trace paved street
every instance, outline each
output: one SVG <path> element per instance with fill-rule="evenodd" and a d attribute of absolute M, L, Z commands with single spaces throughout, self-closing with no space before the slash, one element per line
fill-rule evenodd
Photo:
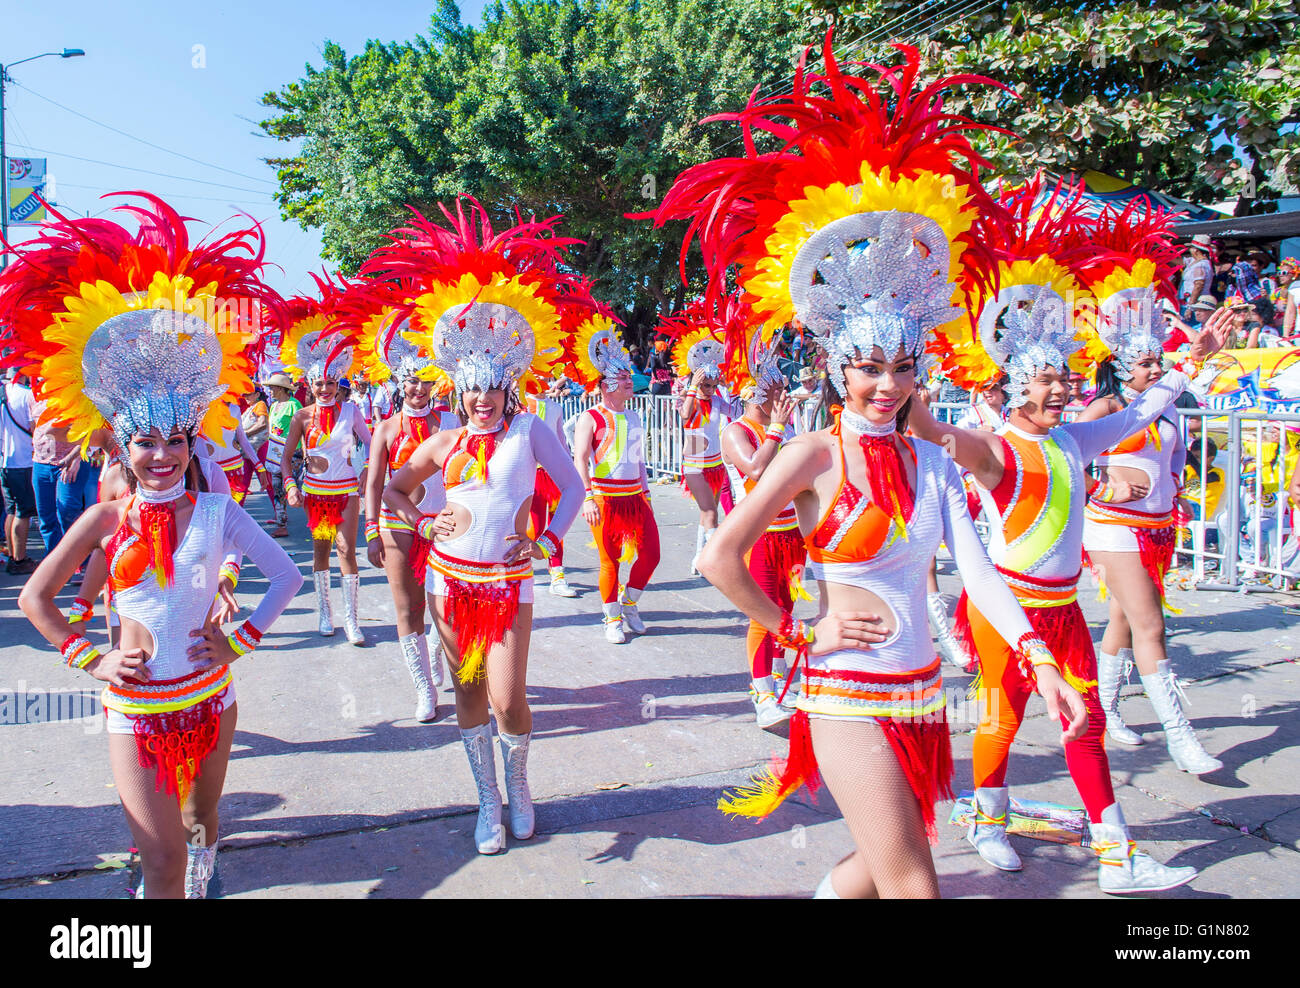
<path fill-rule="evenodd" d="M 704 580 L 686 576 L 696 525 L 693 507 L 672 487 L 655 487 L 653 502 L 662 526 L 664 560 L 641 606 L 650 633 L 621 647 L 604 643 L 589 535 L 580 521 L 566 547 L 570 579 L 583 596 L 563 601 L 538 588 L 530 677 L 535 733 L 530 765 L 539 834 L 491 859 L 473 851 L 474 789 L 446 690 L 436 724 L 415 723 L 411 682 L 398 656 L 391 599 L 382 573 L 363 564 L 362 613 L 370 647 L 317 637 L 310 581 L 253 656 L 237 663 L 239 725 L 223 800 L 217 893 L 227 897 L 553 896 L 557 897 L 808 896 L 828 867 L 850 849 L 850 838 L 825 789 L 815 804 L 804 793 L 761 824 L 726 819 L 714 807 L 720 788 L 742 781 L 785 742 L 756 728 L 747 697 L 742 620 Z M 1206 748 L 1227 764 L 1221 773 L 1197 780 L 1172 768 L 1152 709 L 1136 684 L 1126 689 L 1125 716 L 1149 743 L 1110 752 L 1117 792 L 1138 841 L 1158 858 L 1201 868 L 1200 879 L 1174 897 L 1276 897 L 1300 892 L 1300 717 L 1300 637 L 1280 595 L 1173 592 L 1171 653 Z M 0 897 L 122 897 L 129 887 L 131 841 L 113 788 L 100 715 L 87 718 L 0 726 Z M 969 847 L 944 808 L 935 855 L 944 896 L 1099 897 L 1092 857 L 1078 848 L 1013 837 L 1027 867 L 1018 875 L 993 873 Z M 0 576 L 0 691 L 94 691 L 94 681 L 66 670 L 15 607 L 21 578 Z M 1012 755 L 1011 780 L 1017 796 L 1078 805 L 1055 734 L 1037 700 Z M 957 789 L 970 789 L 971 707 L 962 701 L 967 677 L 949 679 Z M 290 549 L 306 573 L 311 559 L 301 512 L 294 512 Z M 239 596 L 250 602 L 260 590 L 260 574 L 246 566 Z M 1104 611 L 1089 592 L 1086 607 L 1097 640 Z M 942 588 L 957 593 L 951 562 L 942 562 Z M 266 516 L 266 499 L 250 495 L 253 513 Z"/>

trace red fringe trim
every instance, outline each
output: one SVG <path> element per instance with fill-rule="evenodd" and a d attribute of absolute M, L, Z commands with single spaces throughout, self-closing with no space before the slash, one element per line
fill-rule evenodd
<path fill-rule="evenodd" d="M 250 465 L 242 461 L 240 467 L 233 470 L 224 471 L 231 492 L 231 496 L 238 504 L 242 504 L 251 486 L 250 473 Z"/>
<path fill-rule="evenodd" d="M 155 791 L 176 795 L 178 804 L 183 805 L 201 771 L 202 762 L 215 748 L 220 730 L 220 719 L 224 710 L 224 702 L 219 694 L 179 711 L 145 715 L 134 718 L 134 730 L 140 767 L 156 769 Z"/>
<path fill-rule="evenodd" d="M 408 560 L 408 564 L 417 581 L 422 586 L 425 578 L 428 558 L 432 543 L 421 535 L 418 531 L 413 531 L 412 540 Z"/>
<path fill-rule="evenodd" d="M 479 681 L 483 675 L 487 651 L 494 645 L 502 642 L 506 633 L 515 622 L 519 607 L 519 581 L 508 581 L 505 586 L 492 586 L 448 577 L 444 575 L 446 591 L 445 614 L 449 625 L 456 635 L 461 666 L 460 677 L 463 683 Z"/>
<path fill-rule="evenodd" d="M 935 713 L 919 719 L 881 718 L 877 720 L 895 753 L 920 807 L 928 840 L 933 845 L 938 843 L 934 804 L 940 801 L 954 799 L 951 783 L 953 768 L 950 740 L 945 708 Z"/>
<path fill-rule="evenodd" d="M 802 536 L 796 528 L 787 531 L 773 532 L 764 532 L 755 545 L 755 549 L 764 553 L 771 572 L 778 574 L 786 583 L 792 601 L 797 595 L 796 584 L 801 578 L 806 561 L 806 547 Z M 784 607 L 788 603 L 778 600 L 774 602 Z"/>
<path fill-rule="evenodd" d="M 1075 603 L 1052 607 L 1023 607 L 1031 627 L 1043 640 L 1068 678 L 1072 677 L 1076 682 L 1093 683 L 1097 680 L 1096 659 L 1090 631 L 1080 607 Z M 966 647 L 969 654 L 978 658 L 981 665 L 979 679 L 972 688 L 982 684 L 983 677 L 982 664 L 970 624 L 968 612 L 968 595 L 963 592 L 956 609 L 954 634 Z M 1036 675 L 1025 662 L 1020 671 L 1030 683 L 1036 685 Z"/>
<path fill-rule="evenodd" d="M 611 542 L 622 547 L 621 556 L 627 556 L 630 547 L 632 555 L 639 553 L 643 543 L 644 527 L 649 522 L 645 517 L 643 495 L 627 495 L 625 496 L 601 497 L 598 504 L 601 514 L 601 528 L 603 533 L 607 533 Z"/>
<path fill-rule="evenodd" d="M 1166 598 L 1165 577 L 1171 567 L 1177 535 L 1175 525 L 1157 529 L 1134 527 L 1141 563 L 1151 579 L 1164 605 Z"/>
<path fill-rule="evenodd" d="M 323 540 L 333 540 L 342 521 L 349 495 L 343 494 L 318 494 L 308 493 L 303 495 L 304 506 L 307 514 L 308 525 L 314 539 Z"/>

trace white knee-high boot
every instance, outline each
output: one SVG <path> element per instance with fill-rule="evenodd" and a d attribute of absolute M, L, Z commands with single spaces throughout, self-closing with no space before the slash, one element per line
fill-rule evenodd
<path fill-rule="evenodd" d="M 216 855 L 217 851 L 216 845 L 201 847 L 189 843 L 187 847 L 187 866 L 185 878 L 184 895 L 185 899 L 206 899 L 209 882 L 215 872 Z"/>
<path fill-rule="evenodd" d="M 479 854 L 495 854 L 505 849 L 505 837 L 502 825 L 502 800 L 495 772 L 495 763 L 492 744 L 492 730 L 490 721 L 477 727 L 460 731 L 477 790 L 479 807 L 475 830 L 475 841 Z"/>
<path fill-rule="evenodd" d="M 313 575 L 317 599 L 318 617 L 318 628 L 320 636 L 332 636 L 335 632 L 330 601 L 331 570 L 327 569 L 323 571 L 315 571 Z"/>
<path fill-rule="evenodd" d="M 400 637 L 399 644 L 403 660 L 410 674 L 416 689 L 417 696 L 416 719 L 421 722 L 429 722 L 436 718 L 436 693 L 430 677 L 430 661 L 425 638 L 419 631 Z"/>
<path fill-rule="evenodd" d="M 1132 649 L 1121 649 L 1115 654 L 1098 652 L 1098 679 L 1099 701 L 1105 715 L 1107 734 L 1118 743 L 1133 746 L 1142 745 L 1143 737 L 1128 727 L 1122 719 L 1119 708 L 1121 680 L 1126 680 L 1133 663 Z"/>
<path fill-rule="evenodd" d="M 1222 769 L 1222 762 L 1207 753 L 1201 745 L 1182 708 L 1180 688 L 1167 659 L 1157 663 L 1157 673 L 1141 677 L 1144 687 L 1163 726 L 1170 755 L 1179 769 L 1192 774 L 1204 774 Z"/>
<path fill-rule="evenodd" d="M 511 835 L 517 839 L 524 840 L 532 837 L 535 829 L 535 816 L 527 776 L 527 759 L 531 734 L 513 735 L 498 731 L 504 766 L 509 814 L 508 818 Z"/>

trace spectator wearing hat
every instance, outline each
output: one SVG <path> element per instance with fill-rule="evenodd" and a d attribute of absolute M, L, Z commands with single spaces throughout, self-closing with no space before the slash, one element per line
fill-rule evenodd
<path fill-rule="evenodd" d="M 1219 302 L 1213 295 L 1208 293 L 1200 295 L 1190 307 L 1191 314 L 1189 322 L 1193 330 L 1193 335 L 1199 332 L 1211 314 L 1219 309 Z"/>
<path fill-rule="evenodd" d="M 798 435 L 814 430 L 814 420 L 821 395 L 816 372 L 812 367 L 806 366 L 800 369 L 798 377 L 799 385 L 788 393 L 794 404 L 792 418 L 793 434 Z"/>
<path fill-rule="evenodd" d="M 268 395 L 270 400 L 267 416 L 268 424 L 268 443 L 265 463 L 272 479 L 275 505 L 275 527 L 271 533 L 273 537 L 280 538 L 287 537 L 287 504 L 281 467 L 284 446 L 290 425 L 295 414 L 303 407 L 293 394 L 293 382 L 285 373 L 276 373 L 260 383 Z"/>
<path fill-rule="evenodd" d="M 1265 288 L 1261 282 L 1260 272 L 1267 259 L 1265 255 L 1256 253 L 1234 263 L 1232 273 L 1237 293 L 1254 311 L 1258 315 L 1260 322 L 1266 324 L 1272 321 L 1273 310 L 1272 303 Z"/>
<path fill-rule="evenodd" d="M 1198 235 L 1191 240 L 1188 253 L 1190 260 L 1183 272 L 1179 294 L 1185 318 L 1191 319 L 1190 307 L 1202 295 L 1208 292 L 1211 286 L 1214 272 L 1209 259 L 1211 250 L 1210 238 L 1206 235 Z"/>

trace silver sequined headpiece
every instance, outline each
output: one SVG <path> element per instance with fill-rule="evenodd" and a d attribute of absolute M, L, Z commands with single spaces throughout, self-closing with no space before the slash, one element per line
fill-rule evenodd
<path fill-rule="evenodd" d="M 120 450 L 127 449 L 131 436 L 157 428 L 164 437 L 177 431 L 194 432 L 213 401 L 224 395 L 225 387 L 220 381 L 223 356 L 215 331 L 201 317 L 171 309 L 143 309 L 118 314 L 106 320 L 92 332 L 81 357 L 85 394 L 111 424 Z"/>
<path fill-rule="evenodd" d="M 420 378 L 427 375 L 428 370 L 433 363 L 432 359 L 421 354 L 420 348 L 408 338 L 409 320 L 404 318 L 390 329 L 385 329 L 385 337 L 380 343 L 378 350 L 379 357 L 388 368 L 394 380 L 400 382 L 413 378 Z"/>
<path fill-rule="evenodd" d="M 716 381 L 721 378 L 721 367 L 725 354 L 725 345 L 720 341 L 706 337 L 695 342 L 687 351 L 686 362 L 689 369 L 692 374 L 704 369 L 706 378 Z"/>
<path fill-rule="evenodd" d="M 353 348 L 346 347 L 326 363 L 334 344 L 329 336 L 320 331 L 312 331 L 304 334 L 297 346 L 297 366 L 302 368 L 308 381 L 317 381 L 326 379 L 337 380 L 345 375 L 353 363 Z"/>
<path fill-rule="evenodd" d="M 986 303 L 979 315 L 978 328 L 981 343 L 991 359 L 1005 370 L 1009 378 L 1006 406 L 1009 410 L 1025 403 L 1025 388 L 1043 369 L 1054 368 L 1065 372 L 1070 357 L 1083 345 L 1075 336 L 1072 317 L 1063 298 L 1049 285 L 1019 284 L 1005 287 Z"/>
<path fill-rule="evenodd" d="M 604 382 L 611 387 L 616 386 L 621 373 L 633 374 L 633 368 L 630 356 L 616 329 L 611 325 L 595 332 L 589 340 L 587 357 L 600 374 Z"/>
<path fill-rule="evenodd" d="M 1121 380 L 1130 380 L 1132 370 L 1139 360 L 1150 354 L 1163 355 L 1168 330 L 1163 319 L 1162 305 L 1153 286 L 1123 288 L 1100 302 L 1098 334 L 1115 358 L 1115 369 Z"/>
<path fill-rule="evenodd" d="M 777 346 L 763 343 L 761 328 L 755 326 L 748 348 L 747 356 L 749 373 L 754 382 L 754 401 L 759 404 L 766 402 L 774 393 L 783 392 L 786 388 L 786 379 L 779 366 Z"/>
<path fill-rule="evenodd" d="M 493 302 L 474 302 L 467 306 L 458 304 L 439 315 L 431 333 L 435 364 L 451 376 L 457 393 L 498 389 L 512 391 L 533 360 L 535 345 L 532 329 L 522 314 L 512 307 Z"/>
<path fill-rule="evenodd" d="M 955 287 L 949 278 L 950 241 L 934 220 L 916 213 L 891 211 L 853 214 L 831 222 L 809 237 L 792 262 L 789 286 L 795 314 L 828 354 L 827 372 L 841 396 L 847 392 L 843 366 L 879 347 L 887 360 L 893 360 L 900 351 L 915 359 L 922 373 L 929 362 L 924 348 L 929 331 L 960 316 L 961 309 L 951 303 Z"/>

